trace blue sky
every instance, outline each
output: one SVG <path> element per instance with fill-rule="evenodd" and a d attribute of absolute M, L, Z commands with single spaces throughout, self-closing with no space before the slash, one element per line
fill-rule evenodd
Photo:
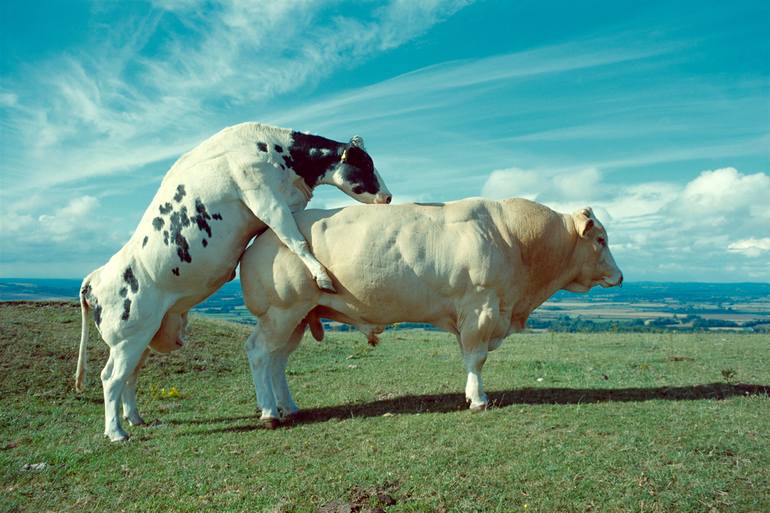
<path fill-rule="evenodd" d="M 166 170 L 178 156 L 225 126 L 252 119 L 344 140 L 360 133 L 397 202 L 450 200 L 481 195 L 493 198 L 526 196 L 565 212 L 590 204 L 608 228 L 611 247 L 628 280 L 720 281 L 770 281 L 770 2 L 564 2 L 452 1 L 334 2 L 294 0 L 238 3 L 190 0 L 141 2 L 7 1 L 0 6 L 0 127 L 1 217 L 0 277 L 81 277 L 107 260 L 129 237 Z M 336 188 L 318 188 L 312 207 L 335 207 L 349 202 Z"/>

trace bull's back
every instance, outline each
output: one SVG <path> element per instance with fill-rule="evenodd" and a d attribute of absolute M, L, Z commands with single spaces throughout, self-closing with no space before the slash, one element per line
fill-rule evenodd
<path fill-rule="evenodd" d="M 498 267 L 491 262 L 500 259 L 497 243 L 489 238 L 496 230 L 489 224 L 487 203 L 467 201 L 443 205 L 358 205 L 331 211 L 311 210 L 296 214 L 298 225 L 310 244 L 315 255 L 335 278 L 338 294 L 324 297 L 336 303 L 346 303 L 349 312 L 365 313 L 366 320 L 375 323 L 382 322 L 421 320 L 442 315 L 453 306 L 453 301 L 468 290 L 495 279 L 489 274 Z M 262 295 L 252 299 L 253 304 L 289 304 L 302 296 L 316 295 L 312 278 L 297 257 L 281 246 L 272 233 L 267 233 L 254 243 L 242 260 L 242 277 L 245 294 Z"/>

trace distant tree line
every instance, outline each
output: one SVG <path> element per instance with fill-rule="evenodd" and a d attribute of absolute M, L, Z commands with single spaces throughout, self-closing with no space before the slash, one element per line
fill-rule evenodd
<path fill-rule="evenodd" d="M 530 318 L 526 327 L 533 329 L 541 329 L 558 332 L 659 332 L 663 331 L 680 332 L 698 332 L 720 330 L 730 330 L 760 333 L 770 333 L 770 325 L 766 321 L 758 320 L 739 323 L 730 320 L 706 319 L 695 315 L 675 316 L 671 318 L 665 317 L 650 319 L 613 320 L 609 321 L 586 319 L 579 316 L 574 317 L 565 315 L 554 319 Z"/>
<path fill-rule="evenodd" d="M 565 315 L 555 319 L 530 318 L 527 324 L 528 329 L 544 330 L 556 332 L 598 332 L 602 333 L 655 332 L 703 332 L 724 329 L 752 333 L 770 333 L 770 325 L 761 321 L 752 321 L 739 324 L 733 321 L 724 320 L 704 319 L 694 316 L 667 318 L 600 321 Z M 388 330 L 423 329 L 432 331 L 437 329 L 429 324 L 419 323 L 400 323 L 388 326 Z M 355 327 L 330 321 L 323 319 L 325 331 L 355 331 Z"/>

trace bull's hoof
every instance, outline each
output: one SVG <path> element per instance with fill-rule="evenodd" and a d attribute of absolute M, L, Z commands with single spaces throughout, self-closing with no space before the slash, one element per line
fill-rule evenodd
<path fill-rule="evenodd" d="M 281 425 L 281 420 L 277 418 L 268 418 L 260 420 L 265 428 L 270 430 L 274 430 L 280 427 Z"/>
<path fill-rule="evenodd" d="M 105 433 L 104 436 L 109 439 L 110 442 L 125 442 L 129 440 L 129 434 L 121 430 L 113 433 Z"/>
<path fill-rule="evenodd" d="M 466 398 L 466 402 L 470 403 L 470 404 L 469 408 L 472 413 L 475 413 L 482 412 L 488 409 L 488 402 L 482 402 L 474 403 L 470 398 Z"/>
<path fill-rule="evenodd" d="M 281 410 L 281 422 L 285 424 L 291 424 L 300 419 L 301 413 L 299 409 L 292 411 L 285 411 Z"/>
<path fill-rule="evenodd" d="M 127 416 L 123 418 L 132 426 L 143 426 L 147 425 L 147 423 L 141 416 L 138 415 L 134 416 Z"/>

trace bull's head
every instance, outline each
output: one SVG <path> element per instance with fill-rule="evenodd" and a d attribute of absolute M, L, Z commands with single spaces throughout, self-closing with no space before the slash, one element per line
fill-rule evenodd
<path fill-rule="evenodd" d="M 577 275 L 564 289 L 575 292 L 585 292 L 596 285 L 600 285 L 604 288 L 621 285 L 623 280 L 623 275 L 614 260 L 609 248 L 607 234 L 605 229 L 595 216 L 591 208 L 584 208 L 572 214 L 578 238 L 575 254 L 579 267 Z"/>
<path fill-rule="evenodd" d="M 331 173 L 330 181 L 341 190 L 353 198 L 363 203 L 390 203 L 392 196 L 376 169 L 371 158 L 365 149 L 363 139 L 359 136 L 354 136 L 343 152 L 340 160 Z"/>

